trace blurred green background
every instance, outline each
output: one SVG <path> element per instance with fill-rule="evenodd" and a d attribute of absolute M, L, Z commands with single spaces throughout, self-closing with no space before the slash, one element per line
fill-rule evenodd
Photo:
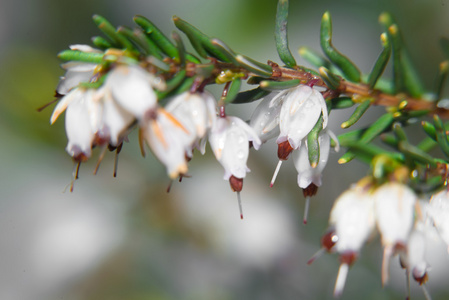
<path fill-rule="evenodd" d="M 49 120 L 53 105 L 39 114 L 36 109 L 53 99 L 54 88 L 63 72 L 55 55 L 70 45 L 90 43 L 90 37 L 100 34 L 90 19 L 94 13 L 105 16 L 115 25 L 133 26 L 132 17 L 136 14 L 147 16 L 169 35 L 175 29 L 170 17 L 178 15 L 213 37 L 221 38 L 237 51 L 262 61 L 277 60 L 273 35 L 276 0 L 146 0 L 71 1 L 59 0 L 1 0 L 0 5 L 0 133 L 2 144 L 0 154 L 0 299 L 330 299 L 338 267 L 336 255 L 326 255 L 309 267 L 305 263 L 319 247 L 319 239 L 326 229 L 329 212 L 334 199 L 353 182 L 366 174 L 368 167 L 356 161 L 342 167 L 335 164 L 339 154 L 333 153 L 324 175 L 324 184 L 311 204 L 309 225 L 302 226 L 303 196 L 296 184 L 296 174 L 291 162 L 284 165 L 273 189 L 268 188 L 277 161 L 275 144 L 270 142 L 261 152 L 251 151 L 249 166 L 252 171 L 247 177 L 242 194 L 245 220 L 239 219 L 236 196 L 222 178 L 222 169 L 209 152 L 203 157 L 196 156 L 190 166 L 191 177 L 174 183 L 170 194 L 165 193 L 169 181 L 161 164 L 150 155 L 142 159 L 134 132 L 120 155 L 117 179 L 112 177 L 114 154 L 108 153 L 96 177 L 93 173 L 97 151 L 89 162 L 83 165 L 73 193 L 63 191 L 70 182 L 73 163 L 64 150 L 66 142 L 63 119 L 50 127 Z M 411 55 L 428 89 L 432 89 L 439 62 L 444 59 L 438 45 L 440 36 L 449 37 L 449 0 L 404 0 L 400 1 L 329 0 L 325 1 L 292 1 L 289 21 L 290 45 L 296 56 L 298 47 L 306 45 L 319 50 L 319 23 L 324 10 L 332 13 L 335 46 L 357 63 L 363 72 L 369 72 L 380 50 L 378 16 L 383 11 L 392 11 L 400 25 Z M 401 299 L 405 297 L 405 278 L 396 261 L 392 263 L 392 281 L 383 290 L 380 281 L 381 250 L 378 237 L 374 237 L 364 249 L 358 262 L 350 271 L 343 299 Z M 447 299 L 448 257 L 444 245 L 436 244 L 429 255 L 431 266 L 429 288 L 435 299 Z M 339 125 L 350 112 L 331 114 L 330 127 L 340 134 Z M 252 105 L 234 108 L 234 112 L 246 120 L 251 116 Z M 412 282 L 413 299 L 424 299 L 419 287 Z M 361 119 L 361 126 L 377 118 L 374 114 Z"/>

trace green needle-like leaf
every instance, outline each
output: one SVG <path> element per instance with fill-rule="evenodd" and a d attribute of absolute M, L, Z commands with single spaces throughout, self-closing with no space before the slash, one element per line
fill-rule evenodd
<path fill-rule="evenodd" d="M 377 82 L 377 81 L 383 73 L 388 62 L 391 54 L 391 46 L 389 42 L 388 37 L 386 33 L 382 33 L 381 36 L 381 43 L 383 47 L 383 49 L 378 58 L 369 76 L 368 81 L 368 82 L 370 89 L 373 89 Z"/>
<path fill-rule="evenodd" d="M 174 76 L 170 80 L 166 81 L 166 89 L 162 91 L 158 91 L 158 99 L 163 99 L 179 86 L 184 80 L 186 76 L 186 72 L 185 70 L 181 70 Z"/>
<path fill-rule="evenodd" d="M 436 115 L 434 115 L 434 125 L 435 125 L 437 141 L 441 149 L 445 155 L 449 158 L 449 143 L 444 125 L 440 118 Z"/>
<path fill-rule="evenodd" d="M 446 81 L 449 71 L 449 60 L 448 60 L 441 62 L 439 66 L 439 71 L 438 76 L 436 82 L 437 82 L 435 90 L 435 93 L 437 100 L 441 99 L 443 90 L 444 82 Z"/>
<path fill-rule="evenodd" d="M 129 40 L 124 36 L 117 32 L 113 25 L 107 20 L 103 17 L 99 15 L 94 15 L 93 18 L 94 21 L 97 25 L 100 30 L 107 36 L 118 46 L 133 51 L 135 50 L 135 48 Z"/>
<path fill-rule="evenodd" d="M 292 88 L 299 85 L 301 80 L 297 79 L 292 79 L 294 80 L 282 81 L 278 81 L 264 80 L 260 82 L 260 87 L 264 90 L 270 91 L 281 90 Z"/>
<path fill-rule="evenodd" d="M 174 15 L 173 20 L 176 27 L 187 35 L 192 45 L 198 53 L 201 56 L 205 58 L 211 56 L 220 60 L 224 62 L 230 62 L 233 61 L 229 59 L 227 53 L 223 53 L 222 49 L 214 45 L 209 37 L 193 26 L 189 23 Z"/>
<path fill-rule="evenodd" d="M 270 93 L 269 91 L 265 91 L 259 87 L 257 88 L 241 92 L 237 95 L 232 103 L 235 104 L 239 104 L 248 103 L 259 100 L 260 99 L 264 97 Z"/>
<path fill-rule="evenodd" d="M 432 167 L 436 167 L 436 163 L 433 157 L 427 153 L 423 151 L 417 147 L 412 145 L 405 141 L 400 141 L 398 145 L 399 150 L 407 157 L 408 157 L 408 161 L 412 162 L 414 165 L 417 162 L 431 165 Z"/>
<path fill-rule="evenodd" d="M 382 116 L 369 127 L 366 130 L 360 138 L 359 143 L 362 144 L 367 144 L 373 140 L 374 138 L 378 136 L 390 127 L 394 119 L 393 114 L 391 113 L 387 113 Z M 348 162 L 355 158 L 355 153 L 351 151 L 347 151 L 338 161 L 338 163 L 343 164 Z"/>
<path fill-rule="evenodd" d="M 57 54 L 59 59 L 67 61 L 78 61 L 92 63 L 99 64 L 103 62 L 104 54 L 105 53 L 98 53 L 86 52 L 75 50 L 64 50 Z"/>
<path fill-rule="evenodd" d="M 424 87 L 422 82 L 419 77 L 407 51 L 399 29 L 395 22 L 394 18 L 388 13 L 382 13 L 379 18 L 379 22 L 383 25 L 388 34 L 393 52 L 393 65 L 396 93 L 403 91 L 407 91 L 412 96 L 418 98 L 425 92 Z"/>
<path fill-rule="evenodd" d="M 270 66 L 262 64 L 263 63 L 258 62 L 240 54 L 236 56 L 236 59 L 242 67 L 258 76 L 266 78 L 271 77 L 272 73 L 272 69 Z"/>
<path fill-rule="evenodd" d="M 276 20 L 275 35 L 275 39 L 277 51 L 280 58 L 288 67 L 292 67 L 296 66 L 296 62 L 289 48 L 288 44 L 287 25 L 288 14 L 289 0 L 279 0 L 277 7 Z"/>
<path fill-rule="evenodd" d="M 150 38 L 162 51 L 164 53 L 168 56 L 174 59 L 179 59 L 179 54 L 177 48 L 151 21 L 146 18 L 142 16 L 134 16 L 134 22 L 141 27 L 144 31 Z"/>
<path fill-rule="evenodd" d="M 366 100 L 358 105 L 349 119 L 341 124 L 341 128 L 347 128 L 355 124 L 363 115 L 368 109 L 371 105 L 371 101 L 370 100 Z"/>
<path fill-rule="evenodd" d="M 241 84 L 241 80 L 242 79 L 238 78 L 230 82 L 230 84 L 225 97 L 223 98 L 224 103 L 232 103 L 238 94 L 240 90 Z"/>
<path fill-rule="evenodd" d="M 351 97 L 341 97 L 337 98 L 331 99 L 332 109 L 344 109 L 352 107 L 355 103 L 353 101 Z"/>
<path fill-rule="evenodd" d="M 337 90 L 340 85 L 340 78 L 336 75 L 334 74 L 324 67 L 320 67 L 319 70 L 320 75 L 323 80 L 330 89 Z"/>
<path fill-rule="evenodd" d="M 360 82 L 361 78 L 361 74 L 359 70 L 347 57 L 343 55 L 334 48 L 332 44 L 332 24 L 331 17 L 329 12 L 325 12 L 322 18 L 321 25 L 320 37 L 321 45 L 323 51 L 332 63 L 333 63 L 341 70 L 344 77 L 353 82 Z"/>
<path fill-rule="evenodd" d="M 318 139 L 319 135 L 323 128 L 323 116 L 321 115 L 314 127 L 309 133 L 307 137 L 308 156 L 310 165 L 314 168 L 318 165 L 320 157 L 320 149 Z"/>
<path fill-rule="evenodd" d="M 92 38 L 92 41 L 95 46 L 104 50 L 112 47 L 112 44 L 106 39 L 100 36 L 97 36 Z"/>

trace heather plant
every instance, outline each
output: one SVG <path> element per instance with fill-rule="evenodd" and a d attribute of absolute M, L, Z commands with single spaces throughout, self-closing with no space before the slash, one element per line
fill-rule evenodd
<path fill-rule="evenodd" d="M 166 168 L 168 177 L 173 180 L 188 176 L 189 161 L 205 153 L 207 143 L 224 170 L 224 178 L 238 197 L 240 217 L 244 218 L 240 193 L 249 169 L 247 163 L 249 155 L 273 140 L 278 146 L 277 157 L 278 163 L 270 183 L 273 188 L 282 164 L 290 159 L 298 172 L 297 183 L 306 198 L 303 221 L 307 223 L 310 200 L 324 184 L 321 176 L 332 150 L 342 153 L 337 163 L 345 164 L 355 159 L 370 165 L 369 173 L 340 195 L 335 195 L 335 202 L 330 212 L 328 232 L 322 237 L 322 248 L 310 259 L 309 264 L 324 252 L 337 253 L 341 263 L 334 289 L 334 296 L 342 295 L 349 268 L 357 259 L 368 239 L 378 232 L 384 250 L 381 271 L 381 284 L 388 284 L 390 259 L 397 255 L 406 274 L 422 286 L 426 298 L 431 299 L 425 285 L 429 277 L 425 240 L 426 235 L 436 234 L 449 246 L 449 193 L 447 189 L 449 149 L 447 132 L 448 102 L 442 95 L 449 68 L 449 61 L 443 61 L 437 73 L 434 91 L 426 90 L 408 54 L 399 26 L 390 13 L 384 13 L 378 18 L 384 31 L 379 38 L 383 48 L 369 74 L 363 74 L 351 60 L 332 45 L 332 16 L 326 11 L 321 19 L 320 40 L 322 53 L 304 46 L 299 49 L 300 56 L 316 68 L 311 69 L 298 65 L 289 47 L 287 30 L 288 0 L 279 0 L 276 14 L 275 41 L 280 61 L 261 62 L 235 51 L 223 41 L 209 36 L 179 17 L 172 18 L 179 31 L 168 37 L 144 16 L 135 16 L 136 28 L 115 27 L 104 17 L 96 15 L 92 18 L 104 36 L 93 37 L 91 45 L 74 45 L 58 54 L 65 72 L 56 89 L 57 104 L 51 117 L 52 125 L 65 111 L 65 126 L 68 142 L 66 150 L 75 162 L 71 191 L 78 174 L 80 164 L 91 158 L 96 150 L 99 156 L 95 173 L 106 151 L 115 151 L 117 157 L 130 131 L 137 130 L 142 154 L 146 155 L 147 147 Z M 340 126 L 347 131 L 337 136 L 327 124 L 333 110 L 350 110 L 353 114 Z M 257 105 L 249 121 L 228 113 L 227 107 L 257 101 Z M 373 106 L 384 106 L 385 112 L 366 127 L 351 129 Z M 418 143 L 410 142 L 406 128 L 411 126 L 427 135 Z M 206 89 L 211 85 L 222 86 L 222 94 L 217 98 Z M 441 39 L 441 48 L 449 55 L 449 39 Z M 186 37 L 195 51 L 187 51 L 180 33 Z M 387 66 L 393 66 L 392 78 L 382 77 Z M 251 89 L 243 90 L 242 82 L 251 85 Z"/>

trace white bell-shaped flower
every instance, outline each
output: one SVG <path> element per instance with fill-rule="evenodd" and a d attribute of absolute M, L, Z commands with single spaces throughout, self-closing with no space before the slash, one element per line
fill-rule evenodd
<path fill-rule="evenodd" d="M 279 124 L 280 130 L 280 134 L 276 142 L 279 144 L 283 142 L 288 141 L 293 149 L 297 149 L 300 145 L 302 139 L 313 129 L 322 112 L 323 115 L 323 128 L 326 128 L 328 120 L 328 115 L 326 103 L 321 93 L 311 87 L 304 85 L 300 85 L 284 92 L 284 98 L 280 113 L 280 120 Z"/>
<path fill-rule="evenodd" d="M 446 188 L 431 197 L 430 204 L 427 211 L 429 216 L 433 220 L 434 224 L 437 229 L 438 233 L 443 241 L 448 245 L 448 253 L 449 251 L 449 193 Z"/>
<path fill-rule="evenodd" d="M 407 249 L 407 266 L 411 273 L 414 279 L 421 284 L 425 283 L 427 280 L 427 272 L 428 264 L 425 259 L 426 251 L 426 241 L 425 236 L 423 230 L 416 229 L 411 232 L 408 242 Z"/>
<path fill-rule="evenodd" d="M 175 179 L 181 175 L 186 174 L 188 170 L 186 155 L 186 149 L 189 148 L 192 140 L 192 136 L 196 132 L 191 132 L 169 112 L 162 108 L 158 108 L 154 117 L 144 121 L 141 125 L 142 134 L 154 154 L 165 166 L 168 174 L 171 179 Z"/>
<path fill-rule="evenodd" d="M 144 115 L 150 111 L 155 109 L 157 104 L 157 96 L 152 87 L 158 85 L 161 89 L 164 85 L 161 80 L 137 65 L 118 65 L 111 71 L 109 73 L 104 84 L 111 94 L 113 98 L 122 108 L 126 110 L 139 120 L 143 119 Z"/>
<path fill-rule="evenodd" d="M 239 178 L 244 178 L 249 169 L 246 164 L 247 162 L 249 151 L 249 142 L 251 141 L 255 147 L 259 147 L 261 143 L 260 139 L 257 135 L 253 128 L 239 118 L 231 116 L 223 117 L 217 119 L 209 134 L 209 142 L 217 160 L 221 163 L 225 170 L 224 179 L 227 180 L 232 176 Z"/>
<path fill-rule="evenodd" d="M 92 144 L 95 138 L 95 134 L 91 125 L 91 122 L 89 114 L 89 108 L 91 105 L 94 90 L 74 89 L 67 96 L 70 100 L 70 104 L 67 108 L 65 119 L 65 126 L 68 142 L 66 149 L 67 152 L 78 161 L 86 161 L 91 155 Z"/>
<path fill-rule="evenodd" d="M 205 139 L 203 139 L 210 128 L 215 124 L 216 118 L 216 102 L 213 96 L 209 92 L 195 93 L 185 92 L 173 98 L 167 105 L 165 109 L 177 118 L 179 122 L 183 124 L 192 134 L 191 139 L 191 144 L 187 152 L 188 156 L 191 157 L 193 146 L 199 147 L 203 155 L 205 151 Z M 200 143 L 201 138 L 203 142 Z"/>
<path fill-rule="evenodd" d="M 333 248 L 341 255 L 341 262 L 334 290 L 334 295 L 339 296 L 343 291 L 349 267 L 355 260 L 361 248 L 372 232 L 375 226 L 375 218 L 373 210 L 374 202 L 373 198 L 361 187 L 355 186 L 338 197 L 334 204 L 330 214 L 330 218 L 329 222 L 334 228 L 337 241 Z"/>
<path fill-rule="evenodd" d="M 341 194 L 335 202 L 331 210 L 329 223 L 334 226 L 338 241 L 335 246 L 335 248 L 339 253 L 343 253 L 347 251 L 358 252 L 375 227 L 374 200 L 370 194 L 364 191 L 362 187 L 355 186 Z"/>
<path fill-rule="evenodd" d="M 60 78 L 60 80 L 56 89 L 57 93 L 61 95 L 65 95 L 73 88 L 78 86 L 82 82 L 89 82 L 94 75 L 96 69 L 98 65 L 93 63 L 82 62 L 76 61 L 71 61 L 61 65 L 62 68 L 66 70 L 66 72 L 64 76 Z M 101 53 L 102 51 L 98 49 L 93 48 L 87 45 L 71 45 L 70 48 L 72 50 L 76 50 L 89 53 Z"/>
<path fill-rule="evenodd" d="M 407 186 L 403 184 L 395 182 L 388 182 L 377 188 L 373 195 L 375 202 L 375 210 L 377 226 L 381 234 L 382 242 L 384 249 L 384 253 L 382 269 L 382 281 L 384 285 L 388 280 L 388 265 L 390 257 L 398 251 L 403 251 L 407 244 L 410 232 L 414 223 L 414 209 L 417 198 L 416 194 Z"/>
<path fill-rule="evenodd" d="M 297 182 L 299 187 L 305 189 L 312 183 L 318 187 L 322 185 L 322 173 L 327 163 L 329 155 L 330 149 L 330 139 L 329 135 L 326 131 L 322 131 L 318 137 L 320 156 L 319 162 L 314 169 L 310 164 L 308 156 L 308 147 L 306 139 L 304 145 L 297 150 L 293 152 L 293 159 L 295 167 L 298 173 Z"/>
<path fill-rule="evenodd" d="M 264 143 L 270 139 L 278 136 L 280 132 L 279 127 L 279 118 L 282 105 L 283 97 L 278 97 L 279 93 L 273 92 L 266 96 L 259 104 L 254 111 L 251 117 L 250 121 L 250 125 L 255 131 L 258 135 L 262 143 Z M 257 151 L 260 147 L 255 148 Z"/>

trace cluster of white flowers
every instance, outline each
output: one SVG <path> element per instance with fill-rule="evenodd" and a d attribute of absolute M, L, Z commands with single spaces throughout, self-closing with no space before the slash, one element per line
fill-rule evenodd
<path fill-rule="evenodd" d="M 225 115 L 223 108 L 222 114 L 217 115 L 217 102 L 212 95 L 205 91 L 184 92 L 167 100 L 164 106 L 159 105 L 155 89 L 163 91 L 165 87 L 164 81 L 141 66 L 137 62 L 133 64 L 128 60 L 118 59 L 105 70 L 103 66 L 85 62 L 68 62 L 62 66 L 67 72 L 61 79 L 56 91 L 62 98 L 56 106 L 51 117 L 52 125 L 62 113 L 66 110 L 65 125 L 68 142 L 66 150 L 78 164 L 90 158 L 94 147 L 119 149 L 133 127 L 138 127 L 140 131 L 140 141 L 144 155 L 142 142 L 146 141 L 155 156 L 164 164 L 171 180 L 188 173 L 188 161 L 192 158 L 195 147 L 204 155 L 207 139 L 215 156 L 225 169 L 224 179 L 229 181 L 233 191 L 240 192 L 243 184 L 243 179 L 249 171 L 247 164 L 250 146 L 258 150 L 262 144 L 269 139 L 277 136 L 279 160 L 286 160 L 292 151 L 298 174 L 298 185 L 305 190 L 309 189 L 308 196 L 313 195 L 321 184 L 321 173 L 327 161 L 330 146 L 327 130 L 323 130 L 319 135 L 320 153 L 320 162 L 312 167 L 308 159 L 307 136 L 322 114 L 324 119 L 323 128 L 327 126 L 328 117 L 326 104 L 321 93 L 309 86 L 302 85 L 277 93 L 272 93 L 263 100 L 257 108 L 248 124 L 238 117 Z M 88 53 L 100 53 L 101 51 L 85 45 L 74 45 L 70 49 Z M 100 83 L 93 87 L 83 83 Z"/>
<path fill-rule="evenodd" d="M 430 201 L 419 201 L 415 192 L 406 185 L 398 182 L 388 182 L 374 188 L 370 180 L 362 180 L 339 196 L 335 202 L 331 211 L 329 220 L 330 230 L 322 238 L 322 249 L 329 252 L 337 252 L 340 256 L 341 263 L 334 289 L 335 296 L 341 295 L 349 268 L 357 258 L 364 243 L 378 231 L 380 234 L 384 252 L 382 267 L 382 284 L 386 284 L 389 276 L 389 262 L 391 257 L 398 254 L 402 265 L 423 288 L 427 296 L 424 284 L 428 278 L 427 270 L 429 266 L 425 257 L 425 236 L 437 230 L 444 242 L 449 245 L 448 233 L 449 229 L 449 194 L 447 190 L 442 191 L 432 196 Z M 315 255 L 310 262 L 311 262 L 319 255 Z"/>
<path fill-rule="evenodd" d="M 277 136 L 278 152 L 279 162 L 274 173 L 270 186 L 273 186 L 282 163 L 292 154 L 295 166 L 298 173 L 297 181 L 300 188 L 302 188 L 306 197 L 306 206 L 304 214 L 304 223 L 307 223 L 307 216 L 310 197 L 316 194 L 318 187 L 322 185 L 321 174 L 328 160 L 330 145 L 330 140 L 328 130 L 326 130 L 328 119 L 327 107 L 324 98 L 320 92 L 307 85 L 300 85 L 277 93 L 272 93 L 263 100 L 261 102 L 255 110 L 251 119 L 250 124 L 258 134 L 262 142 L 266 142 L 269 139 Z M 323 116 L 323 121 L 322 130 L 319 135 L 318 139 L 319 147 L 319 162 L 315 165 L 311 165 L 308 154 L 307 136 L 314 127 L 321 115 Z M 254 147 L 258 150 L 258 145 Z"/>

